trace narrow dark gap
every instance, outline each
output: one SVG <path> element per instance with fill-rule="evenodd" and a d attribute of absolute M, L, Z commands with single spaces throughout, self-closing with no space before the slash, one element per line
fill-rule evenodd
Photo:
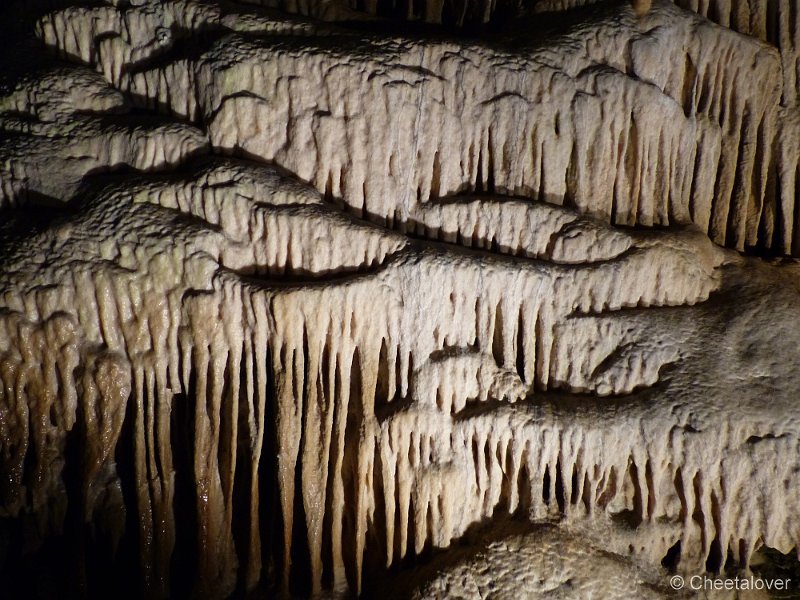
<path fill-rule="evenodd" d="M 578 145 L 574 139 L 571 146 L 569 161 L 565 173 L 565 183 L 564 206 L 578 207 L 576 200 L 580 192 L 578 184 L 581 166 L 581 162 L 578 149 Z M 586 157 L 586 161 L 593 161 L 593 157 Z M 588 153 L 592 153 L 591 146 Z"/>
<path fill-rule="evenodd" d="M 336 390 L 332 389 L 336 384 L 336 373 L 331 372 L 331 347 L 330 332 L 324 344 L 323 344 L 319 367 L 321 376 L 320 375 L 322 390 L 325 397 L 329 391 L 332 393 Z"/>
<path fill-rule="evenodd" d="M 194 421 L 196 397 L 196 372 L 191 368 L 186 395 L 176 395 L 173 399 L 170 430 L 173 464 L 175 475 L 174 483 L 175 487 L 174 503 L 175 511 L 175 544 L 170 567 L 172 590 L 176 597 L 189 597 L 192 592 L 191 582 L 196 578 L 197 568 L 196 558 L 198 550 L 197 543 L 198 520 L 196 498 L 196 483 L 194 471 Z"/>
<path fill-rule="evenodd" d="M 726 226 L 726 233 L 724 237 L 724 245 L 731 248 L 744 247 L 746 240 L 746 234 L 748 206 L 736 198 L 735 194 L 736 190 L 752 190 L 753 182 L 743 181 L 741 167 L 744 163 L 744 154 L 750 142 L 747 135 L 751 126 L 751 118 L 750 110 L 746 108 L 742 117 L 737 150 L 736 169 L 734 175 L 733 195 L 728 200 L 729 205 Z M 744 228 L 738 225 L 744 220 Z M 740 229 L 742 230 L 740 239 Z"/>
<path fill-rule="evenodd" d="M 634 485 L 634 491 L 632 515 L 634 522 L 634 526 L 638 526 L 643 522 L 644 516 L 643 496 L 644 492 L 641 487 L 639 475 L 639 469 L 634 460 L 631 458 L 630 469 L 630 476 Z"/>
<path fill-rule="evenodd" d="M 492 450 L 496 450 L 492 446 L 491 441 L 488 437 L 484 442 L 483 451 L 483 460 L 485 472 L 489 475 L 492 471 L 493 463 L 497 460 L 496 453 Z"/>
<path fill-rule="evenodd" d="M 251 492 L 253 484 L 252 462 L 258 458 L 253 456 L 250 451 L 248 412 L 248 391 L 255 402 L 255 390 L 248 390 L 247 377 L 247 369 L 253 369 L 253 364 L 247 364 L 252 354 L 243 342 L 241 350 L 242 362 L 239 367 L 239 398 L 232 398 L 232 402 L 238 402 L 239 406 L 236 430 L 237 446 L 236 459 L 236 469 L 233 475 L 233 483 L 232 500 L 233 508 L 232 531 L 235 551 L 239 561 L 239 576 L 237 586 L 237 595 L 241 596 L 245 594 L 244 586 L 246 582 L 244 577 L 249 559 L 254 550 L 250 544 L 250 528 L 255 525 L 251 520 L 253 516 L 251 510 Z"/>
<path fill-rule="evenodd" d="M 675 572 L 680 561 L 681 553 L 681 541 L 679 540 L 672 546 L 668 550 L 661 561 L 661 565 L 669 572 Z"/>
<path fill-rule="evenodd" d="M 545 471 L 542 480 L 542 499 L 545 504 L 550 504 L 551 488 L 551 479 L 549 465 L 545 469 Z"/>
<path fill-rule="evenodd" d="M 734 572 L 738 570 L 739 566 L 736 561 L 734 556 L 733 549 L 729 546 L 726 553 L 726 557 L 725 562 L 723 566 L 723 570 L 728 573 Z"/>
<path fill-rule="evenodd" d="M 572 475 L 571 480 L 570 495 L 569 499 L 571 504 L 577 504 L 580 498 L 579 481 L 578 467 L 578 463 L 576 461 L 573 465 Z"/>
<path fill-rule="evenodd" d="M 308 410 L 310 377 L 309 368 L 309 353 L 308 330 L 304 325 L 301 351 L 303 388 L 301 392 L 302 396 L 299 408 L 302 412 L 301 435 L 294 467 L 294 486 L 293 513 L 290 554 L 291 561 L 290 580 L 290 593 L 302 597 L 309 597 L 312 589 L 311 553 L 308 540 L 307 519 L 303 495 L 302 458 L 305 445 L 309 443 L 306 416 Z M 295 357 L 295 378 L 297 374 L 298 362 Z"/>
<path fill-rule="evenodd" d="M 334 204 L 335 200 L 333 190 L 333 178 L 332 171 L 329 171 L 324 192 L 323 194 L 323 198 L 326 203 Z"/>
<path fill-rule="evenodd" d="M 399 395 L 402 394 L 402 387 L 404 379 L 403 374 L 402 362 L 399 347 L 396 351 L 396 356 L 394 365 L 395 373 L 395 384 L 396 388 L 395 393 Z M 409 373 L 411 372 L 409 368 Z M 408 382 L 409 380 L 405 380 Z"/>
<path fill-rule="evenodd" d="M 711 543 L 708 556 L 707 557 L 705 565 L 708 572 L 718 574 L 723 564 L 723 555 L 720 541 L 718 536 L 715 536 Z"/>
<path fill-rule="evenodd" d="M 697 472 L 692 481 L 694 496 L 694 509 L 692 514 L 692 518 L 698 525 L 704 537 L 705 537 L 705 516 L 702 511 L 702 493 L 701 476 L 699 472 Z"/>
<path fill-rule="evenodd" d="M 540 184 L 537 200 L 542 203 L 547 202 L 547 191 L 546 180 L 547 182 L 546 173 L 546 158 L 544 152 L 544 145 L 543 143 L 540 149 L 539 166 L 539 186 Z"/>
<path fill-rule="evenodd" d="M 684 114 L 688 117 L 694 114 L 695 102 L 694 92 L 696 88 L 696 84 L 698 73 L 690 54 L 687 51 L 685 59 L 682 97 L 682 101 L 684 110 Z"/>
<path fill-rule="evenodd" d="M 643 493 L 639 481 L 638 472 L 638 468 L 633 460 L 631 460 L 628 469 L 627 476 L 631 478 L 634 490 L 633 497 L 633 507 L 630 509 L 623 510 L 613 515 L 613 520 L 620 525 L 633 530 L 643 522 Z M 624 483 L 624 475 L 623 477 L 623 485 Z"/>
<path fill-rule="evenodd" d="M 634 224 L 639 222 L 639 206 L 641 194 L 641 173 L 638 172 L 639 166 L 639 149 L 640 139 L 639 126 L 634 113 L 631 113 L 630 131 L 626 149 L 625 166 L 630 181 L 637 182 L 639 190 L 632 190 L 630 201 L 630 214 L 628 218 L 628 222 Z"/>
<path fill-rule="evenodd" d="M 525 452 L 521 458 L 522 464 L 519 470 L 517 481 L 517 486 L 519 501 L 517 511 L 517 515 L 521 517 L 527 516 L 529 510 L 532 505 L 532 495 L 531 497 L 532 484 L 525 457 Z"/>
<path fill-rule="evenodd" d="M 656 496 L 651 462 L 648 458 L 645 465 L 645 478 L 647 486 L 647 493 L 648 497 L 646 514 L 652 518 L 655 508 Z"/>
<path fill-rule="evenodd" d="M 349 381 L 343 381 L 340 367 L 336 369 L 337 391 L 335 397 L 342 399 L 346 398 L 347 412 L 344 440 L 342 472 L 340 476 L 343 481 L 344 494 L 343 501 L 342 547 L 341 552 L 343 558 L 348 584 L 353 590 L 358 577 L 356 567 L 358 508 L 359 489 L 358 484 L 358 463 L 361 427 L 363 418 L 361 368 L 361 359 L 359 350 L 355 349 L 353 353 Z"/>
<path fill-rule="evenodd" d="M 585 509 L 587 513 L 591 513 L 592 509 L 591 496 L 591 484 L 588 473 L 585 473 L 584 476 L 583 486 L 581 494 L 581 499 Z"/>
<path fill-rule="evenodd" d="M 674 479 L 674 486 L 680 501 L 681 505 L 679 516 L 679 521 L 683 522 L 688 514 L 687 501 L 685 494 L 684 486 L 681 467 L 677 467 Z"/>
<path fill-rule="evenodd" d="M 721 528 L 720 506 L 715 492 L 712 490 L 710 494 L 711 504 L 711 517 L 715 530 L 715 534 L 710 546 L 706 562 L 706 571 L 714 573 L 718 573 L 723 565 L 724 558 L 722 545 L 719 535 Z"/>
<path fill-rule="evenodd" d="M 790 3 L 786 4 L 779 0 L 768 0 L 767 5 L 766 30 L 767 36 L 767 40 L 783 50 L 781 43 L 781 29 L 780 25 L 781 19 L 781 10 L 784 5 L 790 12 L 794 6 L 796 11 L 795 3 Z M 790 28 L 797 25 L 796 20 L 787 19 Z"/>
<path fill-rule="evenodd" d="M 561 460 L 559 459 L 556 464 L 555 470 L 556 474 L 555 485 L 555 493 L 557 506 L 560 513 L 564 514 L 566 505 L 565 500 L 565 491 L 562 470 Z"/>
<path fill-rule="evenodd" d="M 479 147 L 478 151 L 476 169 L 476 177 L 474 187 L 475 191 L 486 191 L 484 175 L 483 170 L 483 149 L 482 144 Z"/>
<path fill-rule="evenodd" d="M 384 337 L 381 341 L 381 345 L 378 360 L 376 394 L 374 403 L 376 412 L 380 410 L 384 406 L 388 405 L 392 398 L 393 391 L 389 389 L 390 369 L 388 355 L 387 339 Z"/>
<path fill-rule="evenodd" d="M 233 410 L 232 403 L 239 403 L 239 398 L 233 398 L 231 390 L 232 384 L 231 357 L 228 351 L 225 363 L 220 399 L 220 409 L 218 413 L 219 427 L 218 466 L 221 482 L 221 488 L 223 492 L 228 490 L 232 483 L 232 479 L 235 475 L 234 471 L 236 464 L 233 451 L 234 447 L 234 440 L 231 433 L 238 430 L 238 423 L 233 423 Z"/>
<path fill-rule="evenodd" d="M 88 477 L 101 477 L 109 462 L 97 470 L 93 469 L 98 465 L 87 464 L 87 444 L 88 434 L 86 427 L 86 403 L 78 403 L 76 414 L 77 425 L 67 437 L 65 452 L 64 480 L 68 496 L 68 510 L 65 535 L 72 538 L 72 529 L 78 537 L 73 547 L 76 554 L 84 553 L 72 566 L 67 560 L 65 565 L 84 579 L 77 579 L 78 591 L 85 594 L 87 598 L 105 598 L 110 593 L 119 598 L 133 598 L 135 586 L 129 584 L 140 576 L 135 569 L 137 563 L 119 562 L 119 552 L 115 552 L 113 534 L 115 523 L 124 520 L 126 515 L 136 509 L 135 505 L 122 505 L 122 497 L 115 496 L 113 491 L 107 489 L 94 502 L 91 525 L 85 521 L 84 507 L 87 500 L 86 489 L 92 483 Z M 89 405 L 90 411 L 100 407 Z M 80 395 L 86 391 L 80 386 Z M 125 567 L 131 568 L 127 573 Z"/>
<path fill-rule="evenodd" d="M 266 375 L 266 381 L 259 381 L 260 365 L 254 365 L 254 390 L 263 389 L 265 395 L 263 444 L 258 469 L 258 484 L 259 497 L 258 514 L 262 544 L 262 569 L 265 591 L 271 595 L 277 594 L 277 587 L 280 583 L 281 576 L 279 570 L 284 561 L 282 539 L 284 527 L 283 517 L 280 505 L 277 464 L 278 450 L 276 423 L 276 385 L 273 367 L 275 360 L 273 349 L 269 344 L 266 349 L 264 371 Z"/>
<path fill-rule="evenodd" d="M 422 551 L 418 555 L 418 560 L 422 562 L 429 560 L 432 554 L 434 534 L 434 523 L 432 505 L 429 501 L 425 515 L 425 525 L 424 534 L 426 538 L 423 543 Z"/>
<path fill-rule="evenodd" d="M 398 568 L 401 563 L 401 533 L 406 524 L 402 522 L 400 507 L 401 503 L 400 490 L 399 486 L 394 484 L 394 496 L 392 500 L 394 503 L 394 539 L 387 542 L 392 544 L 393 568 Z M 400 475 L 400 467 L 396 460 L 395 465 L 391 473 L 391 477 L 393 477 L 394 481 L 398 482 Z"/>
<path fill-rule="evenodd" d="M 702 158 L 703 148 L 698 148 L 694 161 L 690 189 L 689 210 L 689 214 L 691 221 L 704 228 L 705 223 L 700 223 L 698 212 L 700 208 L 698 200 L 700 196 L 701 180 L 702 182 L 701 172 L 703 163 Z M 708 229 L 711 223 L 709 219 Z M 708 234 L 711 235 L 709 230 Z"/>
<path fill-rule="evenodd" d="M 767 177 L 765 185 L 765 194 L 757 237 L 758 246 L 771 248 L 774 253 L 787 254 L 785 248 L 791 248 L 791 241 L 786 230 L 783 225 L 787 216 L 784 212 L 782 204 L 781 184 L 779 186 L 776 161 L 774 159 L 769 162 Z"/>
<path fill-rule="evenodd" d="M 308 542 L 305 511 L 302 494 L 302 485 L 301 452 L 298 456 L 294 471 L 295 478 L 293 508 L 293 522 L 290 553 L 291 564 L 290 577 L 290 592 L 293 597 L 310 597 L 312 589 L 312 583 L 310 557 L 310 550 Z"/>
<path fill-rule="evenodd" d="M 332 538 L 333 514 L 332 506 L 335 481 L 337 477 L 336 466 L 336 461 L 340 451 L 337 435 L 335 429 L 341 408 L 340 403 L 330 400 L 327 393 L 329 386 L 324 370 L 319 377 L 315 378 L 317 387 L 317 398 L 322 404 L 328 406 L 327 410 L 332 412 L 330 418 L 333 425 L 328 453 L 327 476 L 325 484 L 325 502 L 322 522 L 321 549 L 322 571 L 322 587 L 326 589 L 331 587 L 334 579 Z M 328 351 L 328 344 L 324 344 L 323 355 Z M 325 362 L 324 358 L 321 362 Z"/>
<path fill-rule="evenodd" d="M 89 574 L 86 569 L 91 560 L 87 555 L 87 528 L 83 518 L 83 507 L 86 498 L 83 489 L 84 473 L 84 449 L 86 444 L 85 433 L 79 424 L 66 433 L 64 445 L 64 464 L 62 477 L 67 495 L 63 537 L 66 543 L 66 562 L 69 574 L 66 579 L 66 587 L 69 595 L 76 598 L 89 596 Z M 82 403 L 78 403 L 76 414 L 77 423 L 85 423 L 85 418 Z"/>
<path fill-rule="evenodd" d="M 136 401 L 132 392 L 127 400 L 125 417 L 118 442 L 115 451 L 115 460 L 117 465 L 124 505 L 126 508 L 124 532 L 122 536 L 116 558 L 116 563 L 119 567 L 119 580 L 130 584 L 131 596 L 141 596 L 144 592 L 141 583 L 140 551 L 139 526 L 139 513 L 137 495 L 137 480 L 135 470 L 135 442 L 134 438 L 136 415 Z M 188 531 L 193 532 L 197 530 L 193 528 Z"/>
<path fill-rule="evenodd" d="M 480 471 L 479 467 L 480 463 L 480 450 L 478 444 L 477 436 L 473 435 L 472 434 L 471 439 L 472 458 L 474 467 L 475 479 L 475 488 L 480 490 L 480 479 L 479 475 Z"/>
<path fill-rule="evenodd" d="M 607 505 L 616 494 L 617 484 L 616 467 L 610 467 L 607 480 L 603 481 L 603 490 L 598 499 L 598 505 L 605 508 Z"/>
<path fill-rule="evenodd" d="M 495 316 L 494 329 L 492 343 L 492 354 L 495 361 L 498 366 L 504 366 L 503 339 L 504 318 L 501 300 L 497 305 L 495 312 Z"/>
<path fill-rule="evenodd" d="M 496 192 L 495 177 L 495 166 L 494 161 L 495 161 L 491 126 L 487 133 L 488 141 L 487 145 L 488 149 L 487 163 L 486 186 L 486 190 L 489 194 L 493 194 Z"/>
<path fill-rule="evenodd" d="M 509 445 L 504 453 L 501 443 L 496 446 L 496 457 L 502 471 L 501 490 L 500 496 L 497 504 L 494 509 L 495 513 L 508 512 L 511 497 L 514 485 L 518 483 L 509 476 L 513 473 L 512 464 L 512 456 L 513 450 Z"/>
<path fill-rule="evenodd" d="M 707 18 L 712 21 L 720 24 L 721 20 L 718 8 L 715 2 L 710 2 L 708 6 L 707 14 Z"/>
<path fill-rule="evenodd" d="M 376 453 L 373 471 L 372 489 L 374 490 L 375 508 L 372 522 L 367 534 L 364 555 L 364 566 L 363 581 L 364 587 L 371 587 L 368 582 L 379 582 L 384 576 L 387 570 L 385 559 L 387 550 L 387 545 L 393 542 L 387 538 L 386 515 L 385 509 L 386 503 L 383 493 L 384 488 L 382 463 L 380 453 Z"/>
<path fill-rule="evenodd" d="M 406 553 L 399 562 L 399 567 L 405 569 L 412 568 L 418 564 L 418 558 L 415 551 L 416 545 L 416 534 L 414 525 L 415 505 L 413 493 L 410 498 L 407 519 L 405 522 L 399 521 L 399 528 L 405 529 L 406 533 Z M 400 533 L 400 529 L 398 529 L 398 537 Z"/>
<path fill-rule="evenodd" d="M 525 340 L 526 334 L 524 316 L 524 305 L 520 307 L 518 318 L 516 344 L 516 356 L 515 367 L 520 380 L 527 383 L 525 376 L 525 362 L 526 358 L 525 353 Z"/>
<path fill-rule="evenodd" d="M 765 159 L 765 151 L 769 146 L 771 141 L 767 137 L 765 129 L 767 125 L 766 118 L 762 117 L 757 125 L 753 174 L 750 182 L 751 198 L 761 200 L 757 207 L 759 212 L 754 215 L 747 215 L 747 222 L 744 243 L 748 245 L 751 241 L 747 239 L 747 231 L 750 219 L 757 219 L 758 226 L 756 232 L 756 239 L 752 241 L 755 245 L 767 248 L 773 248 L 776 226 L 777 208 L 775 204 L 775 193 L 773 173 L 775 160 L 770 159 L 765 177 L 762 171 L 762 164 Z"/>
<path fill-rule="evenodd" d="M 546 391 L 546 375 L 543 358 L 545 356 L 544 347 L 544 324 L 539 310 L 537 310 L 535 315 L 534 330 L 534 346 L 535 350 L 533 360 L 533 381 L 531 382 L 535 391 Z"/>

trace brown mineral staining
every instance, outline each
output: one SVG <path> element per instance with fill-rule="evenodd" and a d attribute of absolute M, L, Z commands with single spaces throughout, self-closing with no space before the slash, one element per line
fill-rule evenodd
<path fill-rule="evenodd" d="M 650 11 L 652 3 L 652 0 L 631 0 L 632 7 L 637 16 L 641 17 L 646 15 Z"/>

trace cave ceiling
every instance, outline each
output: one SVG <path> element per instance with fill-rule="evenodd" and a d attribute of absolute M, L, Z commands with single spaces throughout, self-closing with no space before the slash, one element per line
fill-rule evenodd
<path fill-rule="evenodd" d="M 0 69 L 0 596 L 12 598 L 671 598 L 800 598 L 800 7 L 793 0 L 172 0 L 11 0 L 0 9 L 5 49 Z"/>

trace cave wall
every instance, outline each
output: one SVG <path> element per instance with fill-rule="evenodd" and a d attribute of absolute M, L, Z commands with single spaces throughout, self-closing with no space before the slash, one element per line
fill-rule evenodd
<path fill-rule="evenodd" d="M 6 551 L 4 577 L 51 547 L 77 557 L 78 591 L 98 596 L 107 584 L 135 595 L 224 597 L 251 592 L 306 595 L 375 593 L 375 580 L 503 515 L 595 530 L 627 571 L 659 579 L 663 560 L 680 573 L 750 570 L 752 556 L 764 548 L 795 554 L 798 544 L 797 306 L 796 173 L 800 152 L 792 39 L 798 35 L 791 4 L 677 6 L 670 2 L 523 6 L 516 21 L 476 39 L 427 30 L 399 35 L 384 21 L 349 22 L 369 12 L 406 19 L 394 6 L 314 4 L 271 7 L 179 0 L 168 2 L 107 3 L 47 10 L 26 22 L 43 58 L 0 97 L 0 442 L 2 535 Z M 507 5 L 413 6 L 414 17 L 436 22 L 447 9 L 484 22 Z M 778 254 L 783 260 L 757 260 L 747 254 Z"/>

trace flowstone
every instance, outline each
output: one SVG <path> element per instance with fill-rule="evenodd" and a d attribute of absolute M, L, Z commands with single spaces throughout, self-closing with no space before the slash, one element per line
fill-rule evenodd
<path fill-rule="evenodd" d="M 275 597 L 551 598 L 762 597 L 761 591 L 676 589 L 669 577 L 753 577 L 798 592 L 800 533 L 800 270 L 796 211 L 800 130 L 793 48 L 800 30 L 788 1 L 727 3 L 583 1 L 378 3 L 306 2 L 259 6 L 212 0 L 15 4 L 3 9 L 31 52 L 25 70 L 0 63 L 0 276 L 0 575 L 12 594 L 159 597 Z"/>

